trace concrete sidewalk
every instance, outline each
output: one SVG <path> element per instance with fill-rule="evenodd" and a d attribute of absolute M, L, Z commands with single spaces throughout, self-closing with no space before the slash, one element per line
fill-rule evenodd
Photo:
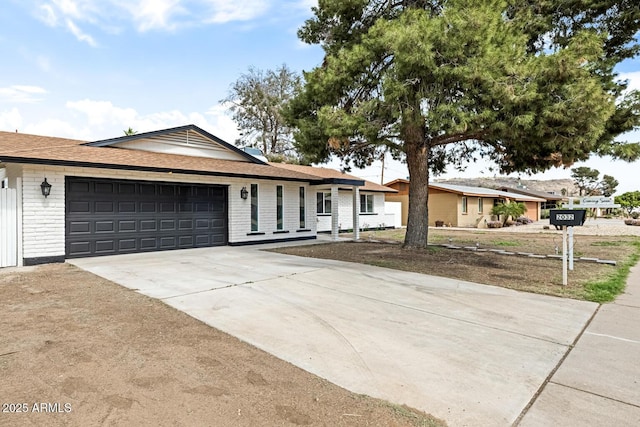
<path fill-rule="evenodd" d="M 618 297 L 615 302 L 601 306 L 571 351 L 544 387 L 518 425 L 523 427 L 538 426 L 640 426 L 640 265 L 636 265 L 631 271 L 625 293 Z"/>

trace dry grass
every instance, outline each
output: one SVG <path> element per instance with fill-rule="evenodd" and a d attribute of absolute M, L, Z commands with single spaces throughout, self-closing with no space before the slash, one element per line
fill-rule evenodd
<path fill-rule="evenodd" d="M 386 230 L 361 233 L 361 242 L 346 242 L 283 248 L 277 251 L 290 254 L 355 262 L 402 270 L 434 275 L 530 292 L 585 300 L 608 301 L 623 289 L 615 289 L 613 294 L 594 294 L 591 283 L 607 283 L 631 262 L 635 262 L 640 251 L 640 239 L 632 236 L 575 236 L 574 256 L 617 261 L 616 266 L 576 261 L 574 270 L 569 272 L 569 285 L 562 286 L 562 260 L 550 259 L 537 259 L 527 257 L 431 246 L 423 250 L 404 250 L 400 244 L 404 237 L 404 230 Z M 542 255 L 555 254 L 556 248 L 562 252 L 562 234 L 493 233 L 489 231 L 432 229 L 429 234 L 429 244 L 449 243 L 463 247 L 478 247 L 482 249 L 500 249 L 512 252 L 524 252 Z"/>

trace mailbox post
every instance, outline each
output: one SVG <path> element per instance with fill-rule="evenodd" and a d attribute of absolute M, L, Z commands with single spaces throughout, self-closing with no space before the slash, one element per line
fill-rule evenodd
<path fill-rule="evenodd" d="M 563 285 L 566 286 L 568 281 L 567 274 L 567 230 L 568 226 L 572 230 L 572 226 L 581 226 L 584 224 L 586 217 L 586 210 L 562 209 L 552 209 L 550 212 L 550 224 L 556 226 L 561 226 L 563 231 L 563 244 L 562 242 L 563 250 L 562 260 L 563 268 Z M 571 255 L 573 252 L 573 248 L 571 248 Z"/>

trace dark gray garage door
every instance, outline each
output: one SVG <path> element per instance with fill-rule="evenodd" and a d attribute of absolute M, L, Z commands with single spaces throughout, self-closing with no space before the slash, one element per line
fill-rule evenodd
<path fill-rule="evenodd" d="M 66 257 L 79 257 L 214 246 L 227 244 L 227 187 L 215 186 L 153 182 L 66 177 Z"/>

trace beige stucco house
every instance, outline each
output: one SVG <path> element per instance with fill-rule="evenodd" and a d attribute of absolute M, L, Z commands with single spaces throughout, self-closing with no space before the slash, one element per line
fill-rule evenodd
<path fill-rule="evenodd" d="M 442 221 L 445 225 L 455 227 L 487 228 L 487 222 L 492 220 L 491 210 L 495 204 L 511 201 L 524 203 L 527 209 L 525 216 L 536 222 L 540 219 L 541 203 L 546 202 L 543 198 L 480 187 L 463 186 L 440 183 L 429 184 L 429 198 L 428 202 L 429 216 L 429 225 L 434 227 L 437 221 Z M 386 194 L 386 201 L 402 203 L 402 224 L 407 225 L 409 197 L 409 180 L 398 179 L 385 184 L 385 186 L 398 190 L 396 194 Z"/>

